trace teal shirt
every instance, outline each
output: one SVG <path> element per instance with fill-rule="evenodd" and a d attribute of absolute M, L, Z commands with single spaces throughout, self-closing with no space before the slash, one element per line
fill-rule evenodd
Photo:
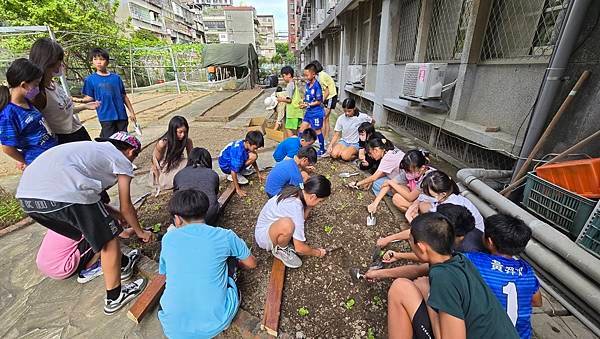
<path fill-rule="evenodd" d="M 236 284 L 228 275 L 227 260 L 230 256 L 245 261 L 251 254 L 249 248 L 233 231 L 204 224 L 190 224 L 169 232 L 163 237 L 159 268 L 159 272 L 166 275 L 166 288 L 160 300 L 161 310 L 158 315 L 166 336 L 170 338 L 211 338 L 223 331 L 232 321 L 238 309 L 240 301 Z"/>

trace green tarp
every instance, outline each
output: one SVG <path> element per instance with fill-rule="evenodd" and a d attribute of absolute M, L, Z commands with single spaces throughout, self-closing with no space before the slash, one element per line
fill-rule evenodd
<path fill-rule="evenodd" d="M 203 47 L 203 67 L 214 66 L 222 66 L 247 67 L 252 70 L 258 67 L 258 56 L 252 44 L 238 44 L 224 43 L 220 44 L 208 44 Z"/>

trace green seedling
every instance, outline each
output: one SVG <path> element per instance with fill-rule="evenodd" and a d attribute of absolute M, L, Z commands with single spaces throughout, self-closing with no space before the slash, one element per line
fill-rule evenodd
<path fill-rule="evenodd" d="M 382 306 L 383 305 L 383 301 L 382 300 L 379 296 L 374 296 L 373 299 L 373 303 L 378 306 Z"/>
<path fill-rule="evenodd" d="M 330 234 L 333 230 L 334 227 L 331 225 L 325 225 L 324 227 L 324 231 L 326 234 Z"/>
<path fill-rule="evenodd" d="M 249 205 L 252 203 L 252 199 L 249 197 L 248 196 L 245 200 L 245 203 Z"/>
<path fill-rule="evenodd" d="M 363 196 L 363 192 L 358 192 L 357 195 L 358 199 L 361 200 L 362 200 L 364 195 Z"/>
<path fill-rule="evenodd" d="M 153 233 L 157 233 L 160 232 L 161 228 L 161 223 L 157 223 L 153 225 L 151 230 L 152 230 Z"/>
<path fill-rule="evenodd" d="M 303 317 L 309 315 L 309 311 L 306 307 L 302 307 L 297 310 L 298 314 L 298 315 Z"/>
<path fill-rule="evenodd" d="M 264 186 L 261 186 L 260 189 L 261 192 L 264 192 Z"/>
<path fill-rule="evenodd" d="M 348 299 L 344 305 L 344 307 L 348 310 L 352 310 L 352 309 L 355 304 L 355 300 L 353 298 L 349 298 L 351 299 Z"/>
<path fill-rule="evenodd" d="M 328 180 L 331 180 L 331 174 L 330 176 L 329 174 L 325 176 Z"/>
<path fill-rule="evenodd" d="M 248 184 L 251 186 L 252 186 L 254 182 L 250 180 Z"/>
<path fill-rule="evenodd" d="M 374 339 L 376 338 L 374 334 L 374 332 L 372 328 L 368 328 L 367 337 L 367 339 Z"/>
<path fill-rule="evenodd" d="M 385 252 L 385 250 L 380 250 L 379 256 L 382 257 L 384 256 Z"/>

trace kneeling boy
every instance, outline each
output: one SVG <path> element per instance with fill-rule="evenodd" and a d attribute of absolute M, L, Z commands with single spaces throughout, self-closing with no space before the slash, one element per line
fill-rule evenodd
<path fill-rule="evenodd" d="M 240 298 L 235 279 L 235 266 L 247 269 L 256 268 L 256 260 L 245 243 L 233 231 L 211 226 L 204 223 L 204 218 L 209 206 L 209 200 L 203 192 L 192 190 L 183 190 L 174 193 L 169 205 L 169 211 L 173 217 L 176 229 L 166 234 L 163 239 L 159 265 L 159 272 L 166 275 L 166 289 L 160 300 L 161 309 L 158 315 L 166 336 L 170 338 L 207 338 L 216 336 L 229 326 L 239 308 Z"/>
<path fill-rule="evenodd" d="M 308 178 L 310 173 L 314 170 L 314 166 L 317 161 L 317 153 L 315 149 L 309 146 L 300 149 L 293 159 L 287 159 L 275 165 L 275 166 L 268 175 L 265 184 L 265 191 L 270 198 L 280 193 L 286 185 L 291 185 L 300 187 Z"/>
<path fill-rule="evenodd" d="M 280 162 L 286 159 L 293 159 L 300 149 L 300 148 L 308 146 L 312 146 L 316 140 L 317 136 L 315 131 L 311 128 L 307 128 L 298 136 L 292 136 L 287 138 L 280 143 L 274 151 L 273 156 L 276 162 Z"/>
<path fill-rule="evenodd" d="M 242 197 L 247 195 L 240 187 L 240 183 L 241 185 L 249 183 L 245 176 L 255 173 L 247 167 L 252 166 L 256 172 L 259 180 L 261 183 L 263 178 L 260 173 L 256 162 L 258 158 L 257 150 L 264 146 L 264 138 L 262 133 L 258 131 L 249 131 L 244 139 L 230 142 L 220 153 L 218 161 L 220 169 L 227 175 L 227 179 L 233 182 L 237 194 Z"/>

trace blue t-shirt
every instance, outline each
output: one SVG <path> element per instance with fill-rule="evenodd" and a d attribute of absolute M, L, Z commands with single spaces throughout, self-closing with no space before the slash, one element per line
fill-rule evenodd
<path fill-rule="evenodd" d="M 280 143 L 274 151 L 273 156 L 276 162 L 280 162 L 287 157 L 292 158 L 296 155 L 301 147 L 300 138 L 296 136 L 291 137 L 287 138 Z"/>
<path fill-rule="evenodd" d="M 162 310 L 158 313 L 165 335 L 170 338 L 211 338 L 223 331 L 232 321 L 238 309 L 240 301 L 235 283 L 228 275 L 227 261 L 230 256 L 245 261 L 251 254 L 249 248 L 233 231 L 204 224 L 190 224 L 169 232 L 163 237 L 159 266 L 159 272 L 166 275 L 166 288 L 160 300 Z"/>
<path fill-rule="evenodd" d="M 509 259 L 504 257 L 483 253 L 475 252 L 463 253 L 475 266 L 486 283 L 501 303 L 519 334 L 520 338 L 531 338 L 532 334 L 532 329 L 530 320 L 532 311 L 532 296 L 539 290 L 539 283 L 531 266 L 524 259 Z"/>
<path fill-rule="evenodd" d="M 42 153 L 52 147 L 57 145 L 56 139 L 50 134 L 45 121 L 41 113 L 33 106 L 28 102 L 30 108 L 26 109 L 12 103 L 7 104 L 0 114 L 0 142 L 2 145 L 15 147 L 23 153 L 25 164 L 29 164 Z"/>
<path fill-rule="evenodd" d="M 82 93 L 93 98 L 101 103 L 97 110 L 97 113 L 99 121 L 106 121 L 127 120 L 128 118 L 125 108 L 124 97 L 126 94 L 123 82 L 119 75 L 112 73 L 106 76 L 103 76 L 96 73 L 93 73 L 85 79 Z"/>
<path fill-rule="evenodd" d="M 312 86 L 307 81 L 306 86 L 305 96 L 303 101 L 309 104 L 316 101 L 323 102 L 323 94 L 321 86 L 315 78 L 314 84 Z M 317 106 L 308 106 L 306 109 L 305 116 L 314 117 L 323 117 L 325 114 L 322 104 Z"/>
<path fill-rule="evenodd" d="M 244 139 L 236 141 L 230 142 L 221 152 L 218 159 L 219 165 L 222 171 L 227 174 L 231 174 L 231 171 L 238 173 L 243 169 L 248 158 L 248 152 L 245 148 L 244 143 Z"/>
<path fill-rule="evenodd" d="M 265 192 L 271 197 L 280 193 L 284 186 L 289 185 L 300 186 L 303 182 L 303 178 L 300 170 L 294 159 L 288 159 L 276 164 L 267 177 L 265 184 Z"/>

